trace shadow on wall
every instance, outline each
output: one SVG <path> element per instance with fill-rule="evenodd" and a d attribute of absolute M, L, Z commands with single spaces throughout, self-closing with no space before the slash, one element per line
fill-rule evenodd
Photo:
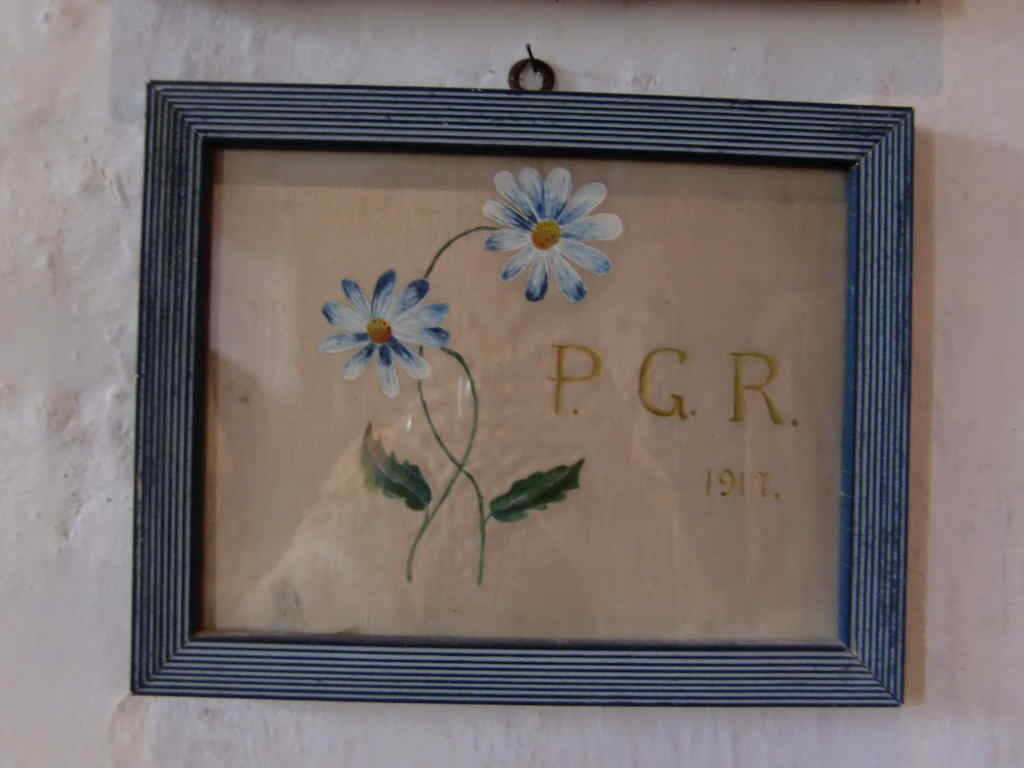
<path fill-rule="evenodd" d="M 1019 390 L 1011 386 L 1024 356 L 1018 345 L 1006 343 L 1008 329 L 1019 327 L 1021 271 L 1019 249 L 1010 248 L 1024 237 L 1024 195 L 1015 182 L 1024 175 L 1024 156 L 1004 145 L 977 141 L 917 128 L 916 138 L 913 350 L 908 575 L 906 697 L 911 705 L 938 698 L 955 699 L 971 686 L 985 691 L 992 708 L 1009 707 L 1019 694 L 1005 670 L 1014 663 L 1011 637 L 1018 614 L 1010 610 L 1024 587 L 1024 572 L 1017 568 L 1020 550 L 1013 547 L 1019 489 L 993 482 L 980 494 L 969 473 L 1001 472 L 1019 445 Z M 925 664 L 937 657 L 958 660 L 955 664 L 932 665 L 925 681 Z M 951 627 L 951 631 L 927 638 L 927 624 Z M 1003 627 L 1005 632 L 979 632 L 979 623 Z M 976 532 L 985 530 L 993 538 L 981 539 Z M 931 510 L 945 511 L 940 522 Z M 929 605 L 937 615 L 929 620 Z M 984 302 L 978 299 L 984 285 Z"/>
<path fill-rule="evenodd" d="M 522 56 L 526 41 L 556 69 L 560 89 L 799 100 L 887 102 L 937 94 L 942 86 L 941 19 L 962 12 L 964 0 L 733 0 L 725 4 L 714 0 L 652 0 L 637 3 L 595 2 L 582 6 L 566 1 L 484 5 L 474 0 L 455 0 L 411 6 L 398 0 L 384 0 L 371 4 L 325 0 L 245 0 L 170 2 L 155 0 L 115 0 L 111 9 L 110 60 L 112 115 L 119 123 L 143 120 L 147 79 L 188 79 L 506 88 L 508 67 Z"/>
<path fill-rule="evenodd" d="M 917 129 L 917 139 L 914 339 L 911 440 L 911 499 L 909 543 L 907 701 L 918 704 L 929 690 L 932 699 L 955 700 L 970 689 L 983 690 L 992 711 L 1011 711 L 1020 693 L 1007 669 L 1012 668 L 1020 654 L 1005 638 L 1014 637 L 1020 614 L 1013 609 L 1024 586 L 1024 572 L 1019 567 L 1019 483 L 996 482 L 992 478 L 1014 476 L 1012 457 L 1020 455 L 1020 393 L 1015 384 L 1024 356 L 1019 345 L 1008 342 L 1020 322 L 1020 288 L 1024 274 L 1018 246 L 1024 236 L 1024 195 L 1017 180 L 1024 176 L 1024 155 L 1004 145 Z M 923 679 L 928 657 L 956 660 L 947 664 L 931 664 L 927 682 Z M 927 625 L 949 628 L 942 634 L 925 635 Z M 930 510 L 943 511 L 929 526 Z"/>
<path fill-rule="evenodd" d="M 931 453 L 932 431 L 934 351 L 935 277 L 935 134 L 918 127 L 915 132 L 914 215 L 913 315 L 910 426 L 910 461 L 907 563 L 908 573 L 906 623 L 905 701 L 909 704 L 921 704 L 925 699 L 925 675 L 927 607 L 926 581 L 928 560 L 929 519 L 932 466 Z"/>

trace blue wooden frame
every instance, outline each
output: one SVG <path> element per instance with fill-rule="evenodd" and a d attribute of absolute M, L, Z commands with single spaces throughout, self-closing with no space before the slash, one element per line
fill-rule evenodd
<path fill-rule="evenodd" d="M 131 688 L 139 694 L 487 703 L 691 705 L 895 705 L 903 695 L 910 349 L 913 111 L 905 108 L 575 93 L 530 94 L 474 90 L 156 82 L 148 90 L 139 326 Z M 441 641 L 293 636 L 207 636 L 196 632 L 199 521 L 202 508 L 202 412 L 209 176 L 212 150 L 225 147 L 395 150 L 608 156 L 821 166 L 846 169 L 849 178 L 847 347 L 843 453 L 840 642 L 817 645 L 654 645 Z"/>

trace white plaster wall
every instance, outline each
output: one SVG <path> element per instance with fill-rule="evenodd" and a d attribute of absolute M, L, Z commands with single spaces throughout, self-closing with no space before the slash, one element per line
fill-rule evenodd
<path fill-rule="evenodd" d="M 1024 349 L 1019 298 L 1024 290 L 1024 18 L 1020 0 L 658 1 L 624 3 L 353 0 L 6 0 L 0 10 L 0 465 L 0 766 L 554 765 L 559 766 L 1018 766 L 1024 764 L 1024 526 L 1019 498 L 1024 488 Z M 650 710 L 386 705 L 135 698 L 128 695 L 133 402 L 144 85 L 152 77 L 500 87 L 526 41 L 555 66 L 565 89 L 905 104 L 918 108 L 908 703 L 901 710 Z"/>

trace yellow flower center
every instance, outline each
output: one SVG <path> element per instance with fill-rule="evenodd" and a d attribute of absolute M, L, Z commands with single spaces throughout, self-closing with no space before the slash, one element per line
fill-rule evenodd
<path fill-rule="evenodd" d="M 542 220 L 536 224 L 532 231 L 532 242 L 537 249 L 545 250 L 556 244 L 560 240 L 561 234 L 560 228 L 556 222 L 551 220 Z"/>
<path fill-rule="evenodd" d="M 378 317 L 371 320 L 367 325 L 366 330 L 371 340 L 377 344 L 384 344 L 392 337 L 392 330 L 390 324 L 383 319 Z"/>

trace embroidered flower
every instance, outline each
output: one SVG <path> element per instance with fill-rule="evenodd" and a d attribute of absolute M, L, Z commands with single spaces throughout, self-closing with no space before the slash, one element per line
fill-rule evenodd
<path fill-rule="evenodd" d="M 380 390 L 391 399 L 399 394 L 399 384 L 394 361 L 395 357 L 410 376 L 419 380 L 430 375 L 430 364 L 409 346 L 445 347 L 449 340 L 449 332 L 439 327 L 449 311 L 448 304 L 438 303 L 419 306 L 429 289 L 429 281 L 422 279 L 411 281 L 399 295 L 395 296 L 396 274 L 392 269 L 382 274 L 376 284 L 372 299 L 369 303 L 359 285 L 348 278 L 342 281 L 342 289 L 351 307 L 334 302 L 325 302 L 321 310 L 328 321 L 346 332 L 328 337 L 320 345 L 320 351 L 332 353 L 357 347 L 357 351 L 348 357 L 342 367 L 342 377 L 347 380 L 354 380 L 361 376 L 376 352 L 378 360 L 377 368 Z"/>
<path fill-rule="evenodd" d="M 506 262 L 500 275 L 503 280 L 511 280 L 529 266 L 525 296 L 529 301 L 538 301 L 546 295 L 549 273 L 553 275 L 563 295 L 571 302 L 580 302 L 586 295 L 585 285 L 573 265 L 599 275 L 609 274 L 611 262 L 603 252 L 582 241 L 587 240 L 613 240 L 622 233 L 622 221 L 617 215 L 608 213 L 590 214 L 606 198 L 606 185 L 597 182 L 585 184 L 572 193 L 571 173 L 563 168 L 554 168 L 545 179 L 533 167 L 523 167 L 517 179 L 510 171 L 501 171 L 495 177 L 495 186 L 502 199 L 488 201 L 483 207 L 483 215 L 504 227 L 489 234 L 485 242 L 485 249 L 495 251 L 517 251 Z"/>

